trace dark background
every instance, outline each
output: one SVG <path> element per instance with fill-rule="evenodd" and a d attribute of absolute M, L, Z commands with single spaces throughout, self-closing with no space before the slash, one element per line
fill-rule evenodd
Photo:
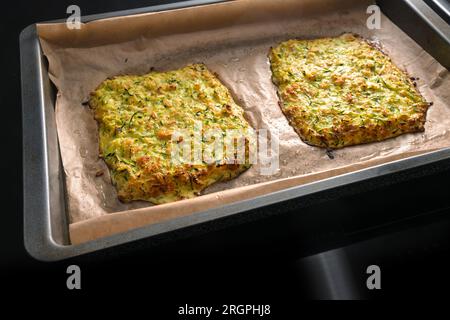
<path fill-rule="evenodd" d="M 243 219 L 234 227 L 225 223 L 214 230 L 202 227 L 191 236 L 181 236 L 171 241 L 164 241 L 149 249 L 138 247 L 125 254 L 116 254 L 114 249 L 103 255 L 92 255 L 56 263 L 45 263 L 36 261 L 27 255 L 23 246 L 21 160 L 21 106 L 20 91 L 19 32 L 31 23 L 66 17 L 66 7 L 72 4 L 80 5 L 83 15 L 147 6 L 171 1 L 57 1 L 45 0 L 37 2 L 20 0 L 3 4 L 3 16 L 0 21 L 2 69 L 1 85 L 2 175 L 2 207 L 0 211 L 0 268 L 1 288 L 11 294 L 49 292 L 59 295 L 76 295 L 94 293 L 125 296 L 144 291 L 149 306 L 172 314 L 180 303 L 199 303 L 273 304 L 277 313 L 303 298 L 351 297 L 377 299 L 424 298 L 446 298 L 445 290 L 450 286 L 448 256 L 450 252 L 449 232 L 450 228 L 449 165 L 417 169 L 407 174 L 396 175 L 373 184 L 357 185 L 340 193 L 319 195 L 305 205 L 289 202 L 280 208 L 271 207 L 263 219 Z M 75 292 L 66 289 L 66 267 L 71 264 L 78 264 L 82 270 L 82 291 Z M 378 264 L 382 271 L 382 289 L 375 292 L 365 288 L 366 269 L 369 264 Z M 337 248 L 342 248 L 301 260 L 302 257 Z"/>

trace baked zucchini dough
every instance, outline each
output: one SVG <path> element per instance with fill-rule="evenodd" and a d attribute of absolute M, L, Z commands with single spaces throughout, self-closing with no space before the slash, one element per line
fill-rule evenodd
<path fill-rule="evenodd" d="M 153 72 L 140 76 L 119 76 L 103 81 L 91 95 L 89 103 L 99 127 L 99 153 L 109 167 L 113 184 L 117 187 L 119 200 L 126 202 L 133 200 L 144 200 L 159 204 L 193 197 L 208 186 L 218 181 L 224 181 L 235 177 L 249 167 L 248 161 L 241 164 L 229 162 L 225 156 L 220 159 L 213 158 L 214 163 L 202 161 L 197 164 L 172 162 L 171 149 L 174 143 L 180 143 L 182 139 L 172 141 L 172 135 L 175 131 L 186 132 L 194 136 L 195 121 L 201 121 L 203 131 L 214 128 L 225 134 L 226 129 L 251 129 L 243 115 L 243 109 L 235 103 L 228 89 L 202 64 L 193 64 L 178 70 L 166 72 Z M 202 150 L 210 143 L 202 139 Z"/>
<path fill-rule="evenodd" d="M 269 55 L 274 83 L 277 87 L 280 100 L 280 107 L 290 123 L 305 143 L 316 146 L 333 149 L 341 148 L 347 146 L 383 140 L 406 133 L 423 131 L 429 105 L 418 92 L 413 81 L 393 64 L 389 57 L 360 37 L 350 34 L 345 34 L 339 37 L 310 40 L 287 40 L 271 50 Z"/>

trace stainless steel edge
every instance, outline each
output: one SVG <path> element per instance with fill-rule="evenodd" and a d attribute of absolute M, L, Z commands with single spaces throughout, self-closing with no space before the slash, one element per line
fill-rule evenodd
<path fill-rule="evenodd" d="M 46 261 L 54 261 L 69 258 L 152 236 L 228 216 L 241 212 L 273 204 L 349 184 L 433 163 L 441 160 L 450 159 L 450 148 L 436 151 L 427 154 L 404 159 L 308 184 L 290 188 L 255 198 L 234 203 L 218 208 L 197 213 L 165 222 L 147 226 L 78 245 L 71 245 L 64 241 L 55 242 L 55 226 L 52 226 L 52 207 L 59 206 L 59 210 L 65 210 L 58 201 L 64 190 L 55 191 L 52 184 L 63 184 L 61 176 L 52 175 L 49 164 L 59 165 L 58 160 L 52 154 L 60 152 L 47 144 L 54 128 L 48 126 L 49 116 L 45 109 L 49 102 L 44 89 L 45 67 L 34 24 L 23 30 L 20 36 L 22 91 L 23 152 L 24 212 L 24 239 L 26 250 L 36 259 Z M 195 5 L 220 2 L 222 1 L 187 1 L 167 6 L 157 6 L 83 17 L 83 21 L 88 21 L 115 16 L 178 8 Z M 60 230 L 57 236 L 64 238 L 64 231 Z M 53 199 L 50 193 L 56 194 Z"/>
<path fill-rule="evenodd" d="M 435 32 L 450 45 L 450 25 L 444 20 L 434 11 L 422 0 L 404 0 L 422 19 L 424 21 L 431 27 L 432 27 Z"/>
<path fill-rule="evenodd" d="M 59 149 L 55 132 L 48 131 L 52 115 L 44 110 L 49 102 L 48 91 L 50 83 L 44 83 L 43 79 L 48 78 L 47 71 L 43 70 L 45 62 L 40 47 L 35 23 L 23 29 L 19 36 L 20 50 L 22 104 L 22 115 L 23 135 L 22 139 L 23 161 L 23 198 L 24 244 L 27 252 L 34 258 L 44 261 L 52 261 L 76 255 L 76 251 L 68 252 L 68 248 L 73 248 L 69 245 L 67 226 L 67 218 L 65 214 L 65 204 L 59 201 L 64 194 L 63 172 L 54 172 L 56 167 L 60 168 Z M 107 13 L 83 16 L 81 21 L 85 22 L 112 17 L 183 8 L 188 7 L 222 2 L 225 0 L 191 0 L 164 5 L 159 5 Z M 60 216 L 53 215 L 52 206 L 63 212 Z M 55 223 L 56 219 L 67 227 L 58 229 Z M 54 240 L 55 234 L 63 240 L 58 243 Z M 65 18 L 48 22 L 64 22 Z M 52 139 L 52 145 L 47 142 Z M 49 149 L 55 149 L 49 153 Z"/>
<path fill-rule="evenodd" d="M 221 207 L 196 213 L 191 215 L 148 226 L 135 229 L 119 234 L 78 245 L 73 245 L 62 247 L 58 245 L 54 244 L 53 250 L 49 251 L 44 260 L 58 260 L 96 251 L 105 248 L 149 237 L 202 223 L 257 208 L 304 196 L 357 182 L 363 181 L 372 178 L 384 176 L 393 173 L 436 162 L 437 161 L 450 158 L 450 148 L 432 152 L 432 153 L 409 158 L 405 160 L 400 160 L 385 164 L 327 179 L 312 183 L 287 189 L 244 201 L 237 202 Z"/>
<path fill-rule="evenodd" d="M 42 259 L 41 252 L 45 252 L 51 240 L 47 236 L 50 232 L 49 214 L 48 189 L 48 174 L 46 157 L 47 153 L 42 92 L 38 89 L 41 82 L 40 58 L 37 53 L 38 45 L 36 41 L 36 32 L 35 25 L 30 25 L 20 33 L 21 61 L 22 99 L 23 149 L 23 196 L 24 230 L 25 247 L 32 256 L 38 259 Z"/>
<path fill-rule="evenodd" d="M 403 0 L 399 1 L 383 0 L 376 0 L 382 11 L 422 47 L 446 68 L 450 70 L 450 54 L 447 52 L 450 45 L 450 25 L 423 0 Z"/>
<path fill-rule="evenodd" d="M 412 157 L 404 160 L 400 160 L 387 164 L 380 165 L 316 182 L 286 189 L 252 199 L 237 202 L 209 210 L 199 212 L 191 215 L 136 229 L 120 234 L 108 237 L 72 247 L 80 254 L 88 253 L 92 251 L 92 246 L 102 248 L 140 239 L 153 236 L 164 232 L 168 232 L 224 217 L 257 208 L 308 195 L 372 178 L 378 177 L 432 163 L 441 160 L 450 159 L 450 148 L 446 148 L 438 151 L 423 155 Z"/>
<path fill-rule="evenodd" d="M 110 18 L 120 16 L 125 16 L 150 12 L 164 11 L 197 6 L 218 3 L 222 2 L 226 2 L 228 0 L 188 0 L 174 3 L 144 7 L 133 9 L 123 10 L 104 13 L 97 14 L 87 15 L 81 17 L 81 21 L 85 23 L 91 21 Z M 43 23 L 55 23 L 67 21 L 64 19 L 57 19 L 55 20 L 47 21 L 43 21 Z"/>

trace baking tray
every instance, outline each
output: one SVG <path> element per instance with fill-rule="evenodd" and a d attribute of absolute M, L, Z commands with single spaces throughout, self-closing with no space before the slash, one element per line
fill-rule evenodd
<path fill-rule="evenodd" d="M 124 247 L 129 244 L 145 243 L 150 245 L 152 239 L 160 238 L 190 227 L 214 223 L 222 218 L 230 218 L 239 214 L 251 211 L 262 217 L 267 215 L 264 208 L 302 199 L 315 194 L 331 191 L 357 183 L 362 183 L 401 172 L 407 172 L 414 168 L 435 165 L 448 166 L 450 163 L 450 147 L 425 154 L 376 166 L 312 183 L 291 188 L 255 198 L 230 204 L 184 217 L 144 227 L 77 245 L 69 244 L 63 172 L 57 138 L 56 125 L 54 120 L 55 90 L 48 77 L 46 60 L 41 51 L 35 24 L 24 29 L 20 36 L 22 95 L 23 148 L 24 228 L 24 240 L 26 249 L 30 255 L 39 260 L 54 261 L 105 250 Z M 450 54 L 449 25 L 436 23 L 440 17 L 431 10 L 426 11 L 426 15 L 416 6 L 419 1 L 413 0 L 404 0 L 412 15 L 417 13 L 430 29 L 421 33 L 432 32 L 437 35 L 436 39 L 440 39 L 440 55 L 434 57 L 442 63 Z M 222 1 L 201 1 L 195 0 L 170 4 L 82 17 L 83 22 L 112 17 L 214 3 Z M 381 8 L 384 12 L 384 1 L 379 1 Z M 400 26 L 405 30 L 409 26 Z M 60 22 L 65 20 L 58 20 L 50 22 Z M 442 64 L 448 68 L 448 64 Z"/>

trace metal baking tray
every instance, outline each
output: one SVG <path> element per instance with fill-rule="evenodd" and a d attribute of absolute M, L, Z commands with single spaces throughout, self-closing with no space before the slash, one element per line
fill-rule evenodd
<path fill-rule="evenodd" d="M 24 29 L 20 35 L 22 95 L 23 149 L 23 188 L 24 240 L 26 249 L 31 256 L 41 261 L 55 261 L 77 256 L 114 249 L 115 254 L 129 245 L 151 245 L 152 240 L 196 226 L 216 223 L 221 218 L 230 218 L 238 214 L 252 211 L 257 216 L 267 216 L 264 209 L 274 205 L 280 206 L 290 201 L 304 200 L 311 195 L 338 190 L 346 186 L 365 182 L 422 167 L 439 165 L 446 166 L 450 165 L 450 147 L 418 156 L 381 165 L 265 195 L 161 223 L 151 225 L 77 245 L 71 245 L 69 241 L 65 196 L 64 178 L 58 143 L 54 116 L 55 90 L 48 77 L 46 60 L 41 50 L 37 35 L 35 23 Z M 418 0 L 399 1 L 409 10 L 403 10 L 399 26 L 406 31 L 415 28 L 415 24 L 404 19 L 406 15 L 417 16 L 424 25 L 417 41 L 439 61 L 449 69 L 448 59 L 450 55 L 450 27 L 435 13 Z M 222 2 L 211 0 L 195 0 L 170 4 L 82 17 L 83 22 L 110 17 L 181 8 L 191 6 Z M 382 11 L 395 22 L 399 11 L 388 1 L 378 1 Z"/>

